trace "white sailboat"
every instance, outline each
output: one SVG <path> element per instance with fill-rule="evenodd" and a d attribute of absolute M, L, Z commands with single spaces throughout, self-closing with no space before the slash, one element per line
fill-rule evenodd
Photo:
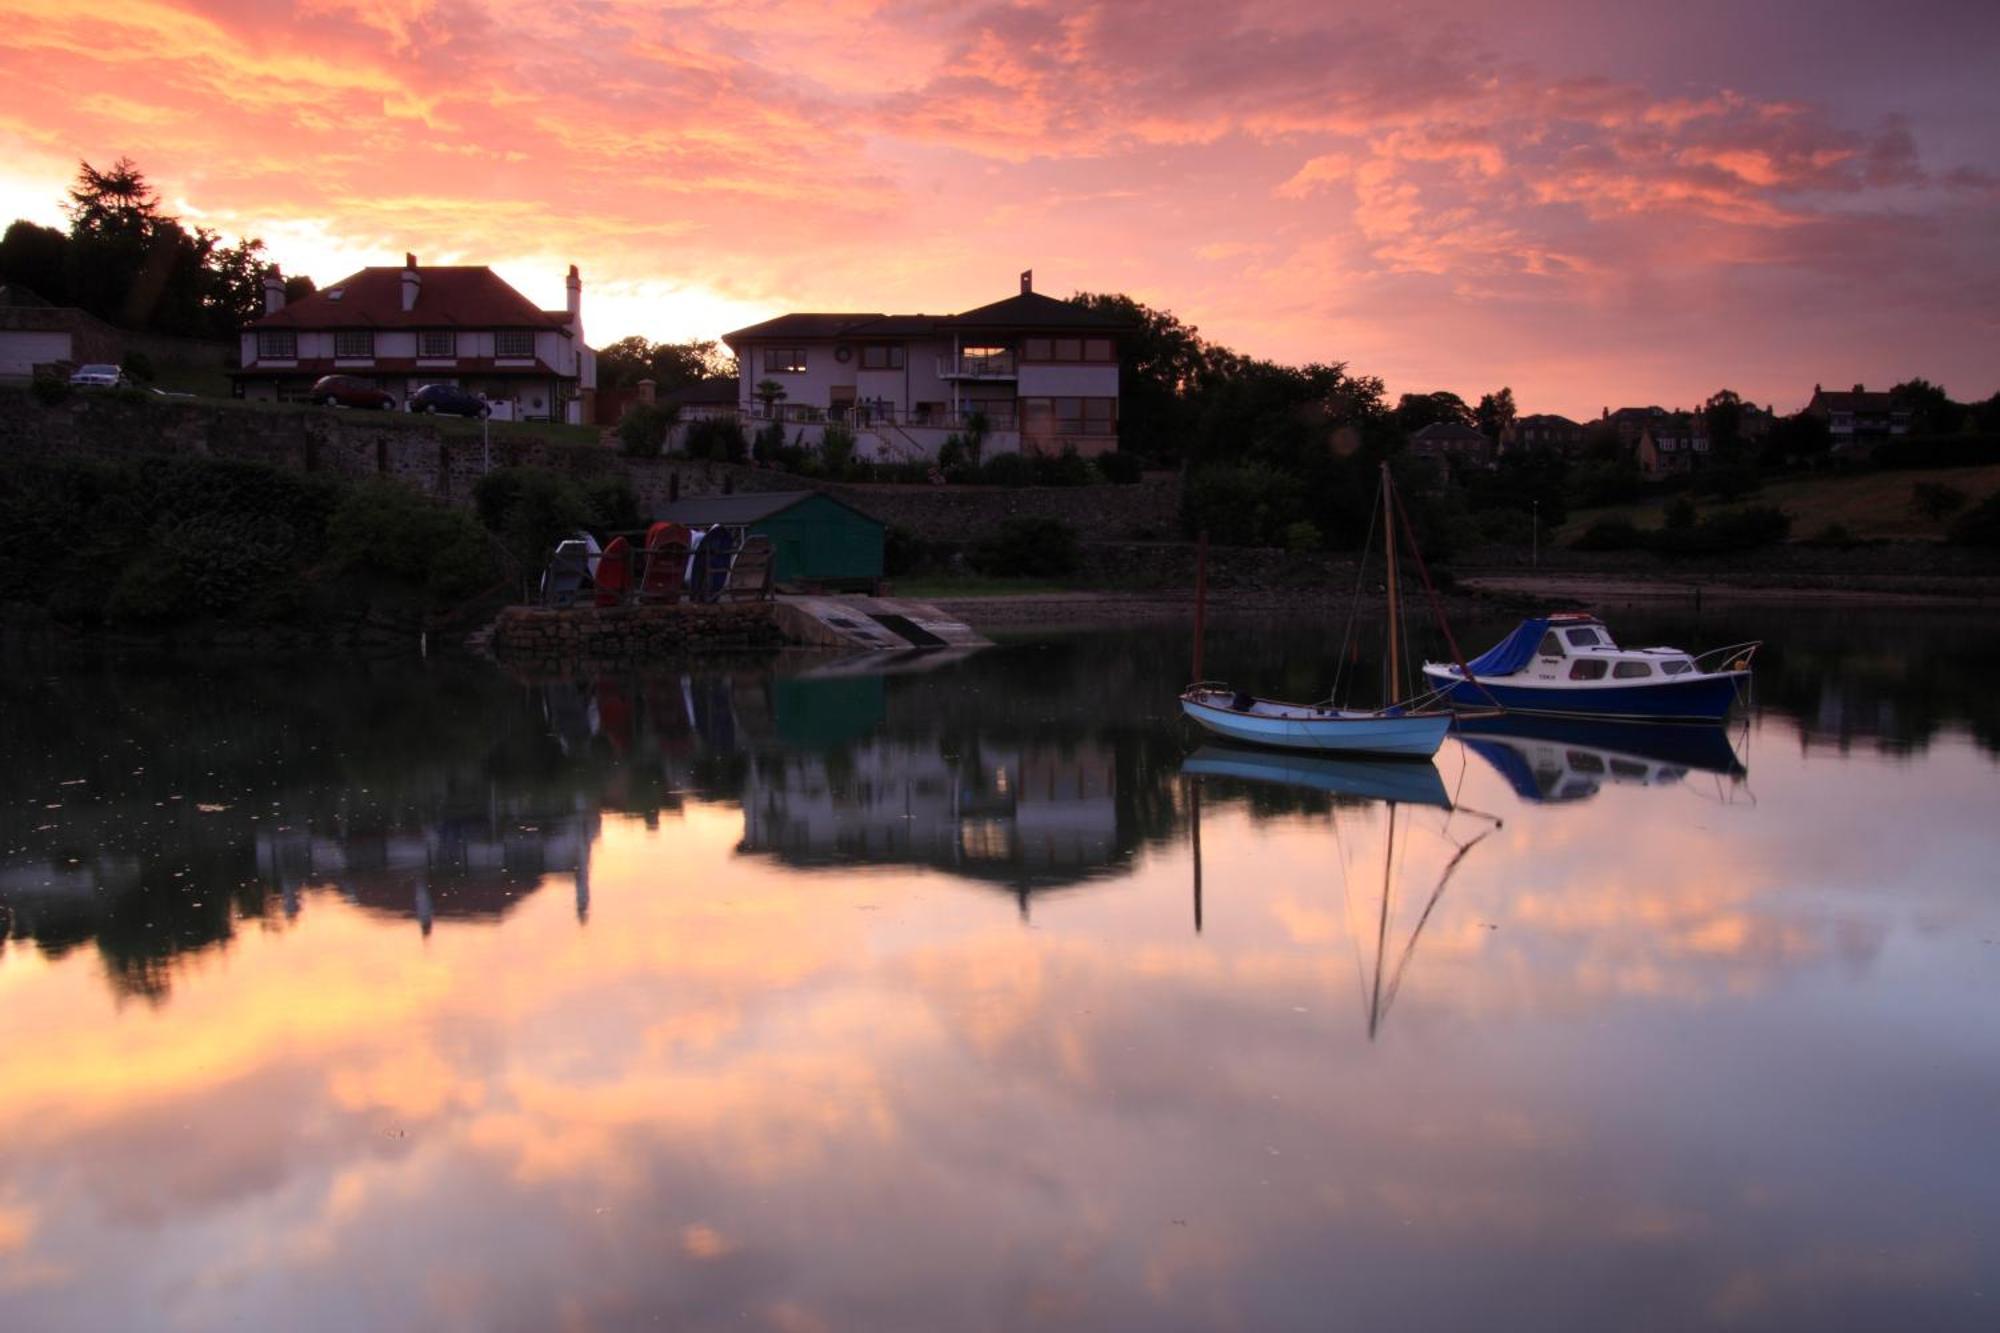
<path fill-rule="evenodd" d="M 1331 703 L 1298 703 L 1260 698 L 1217 681 L 1196 681 L 1179 696 L 1184 715 L 1208 731 L 1231 740 L 1298 751 L 1427 759 L 1436 754 L 1453 722 L 1453 714 L 1435 693 L 1405 703 L 1400 700 L 1401 674 L 1397 628 L 1401 619 L 1396 548 L 1396 505 L 1387 463 L 1381 467 L 1382 517 L 1385 537 L 1388 614 L 1389 701 L 1384 708 L 1370 711 L 1339 708 Z M 1201 637 L 1202 609 L 1197 606 L 1197 643 Z M 1205 596 L 1205 578 L 1197 596 Z"/>

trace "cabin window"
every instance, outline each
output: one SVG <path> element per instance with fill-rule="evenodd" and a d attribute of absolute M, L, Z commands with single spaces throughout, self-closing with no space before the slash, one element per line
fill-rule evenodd
<path fill-rule="evenodd" d="M 1571 680 L 1594 680 L 1603 678 L 1607 672 L 1609 664 L 1601 660 L 1589 659 L 1579 659 L 1573 663 L 1569 675 Z"/>
<path fill-rule="evenodd" d="M 1572 629 L 1567 632 L 1567 639 L 1572 646 L 1581 647 L 1589 647 L 1598 646 L 1604 642 L 1595 629 L 1588 628 Z"/>
<path fill-rule="evenodd" d="M 1681 674 L 1693 670 L 1692 661 L 1685 659 L 1670 659 L 1661 664 L 1662 673 L 1669 676 Z"/>
<path fill-rule="evenodd" d="M 1602 757 L 1594 752 L 1582 750 L 1567 750 L 1566 758 L 1572 770 L 1580 773 L 1601 774 L 1605 772 L 1605 763 Z"/>
<path fill-rule="evenodd" d="M 1560 640 L 1555 632 L 1549 631 L 1543 636 L 1538 650 L 1541 656 L 1558 657 L 1564 655 Z"/>
<path fill-rule="evenodd" d="M 1647 776 L 1648 770 L 1645 764 L 1630 760 L 1612 758 L 1610 762 L 1610 772 L 1615 777 L 1630 780 L 1642 780 Z"/>
<path fill-rule="evenodd" d="M 1612 675 L 1616 678 L 1637 678 L 1648 677 L 1653 674 L 1651 666 L 1647 663 L 1639 661 L 1621 661 L 1615 664 Z"/>

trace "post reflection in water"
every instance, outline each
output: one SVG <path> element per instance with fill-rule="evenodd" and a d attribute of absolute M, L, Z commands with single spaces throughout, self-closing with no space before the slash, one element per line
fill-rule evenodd
<path fill-rule="evenodd" d="M 0 677 L 0 1015 L 0 1325 L 9 1328 L 801 1328 L 1988 1327 L 2000 1258 L 2000 1177 L 1988 1140 L 2000 1090 L 2000 912 L 1990 878 L 2000 716 L 1973 680 L 2000 640 L 1984 623 L 1887 617 L 1859 633 L 1846 621 L 1763 618 L 1757 709 L 1736 733 L 1625 736 L 1536 728 L 1449 741 L 1435 765 L 1343 765 L 1198 746 L 1173 717 L 1180 630 L 1026 643 L 886 676 L 779 660 L 598 678 L 520 680 L 466 662 L 259 670 L 20 660 Z M 1324 674 L 1332 636 L 1245 624 L 1210 645 L 1216 669 L 1274 696 Z M 1633 627 L 1656 641 L 1731 636 L 1714 616 Z"/>

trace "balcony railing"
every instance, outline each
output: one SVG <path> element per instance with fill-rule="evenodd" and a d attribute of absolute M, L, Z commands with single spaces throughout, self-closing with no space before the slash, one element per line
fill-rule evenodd
<path fill-rule="evenodd" d="M 925 411 L 899 408 L 893 404 L 862 401 L 823 408 L 806 404 L 753 402 L 739 411 L 746 424 L 772 420 L 803 424 L 834 422 L 860 427 L 883 425 L 942 428 L 962 431 L 968 429 L 973 415 L 983 415 L 989 431 L 1012 430 L 1015 426 L 1014 402 L 1009 400 L 986 405 L 983 411 L 977 413 L 966 407 L 956 414 L 946 410 Z"/>
<path fill-rule="evenodd" d="M 1012 350 L 978 355 L 942 356 L 938 358 L 938 376 L 942 379 L 1004 380 L 1017 378 L 1016 358 Z"/>

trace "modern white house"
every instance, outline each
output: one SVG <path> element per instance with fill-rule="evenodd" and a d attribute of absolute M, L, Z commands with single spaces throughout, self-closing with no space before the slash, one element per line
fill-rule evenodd
<path fill-rule="evenodd" d="M 1031 273 L 1022 273 L 1019 295 L 956 315 L 892 315 L 876 313 L 793 313 L 723 335 L 739 362 L 739 409 L 748 419 L 792 422 L 811 439 L 827 421 L 841 423 L 855 431 L 859 456 L 888 459 L 934 458 L 946 437 L 984 425 L 984 451 L 1101 454 L 1118 448 L 1120 339 L 1130 328 L 1113 316 L 1033 292 Z"/>
<path fill-rule="evenodd" d="M 406 402 L 409 394 L 427 383 L 453 383 L 489 398 L 501 417 L 580 423 L 590 418 L 584 399 L 595 390 L 595 355 L 583 340 L 580 275 L 573 264 L 568 271 L 566 310 L 542 311 L 486 266 L 421 266 L 408 254 L 402 267 L 370 267 L 297 301 L 286 303 L 282 277 L 275 266 L 264 276 L 265 314 L 242 332 L 241 369 L 234 374 L 242 395 L 251 398 L 299 398 L 320 375 L 339 373 L 366 379 Z"/>

